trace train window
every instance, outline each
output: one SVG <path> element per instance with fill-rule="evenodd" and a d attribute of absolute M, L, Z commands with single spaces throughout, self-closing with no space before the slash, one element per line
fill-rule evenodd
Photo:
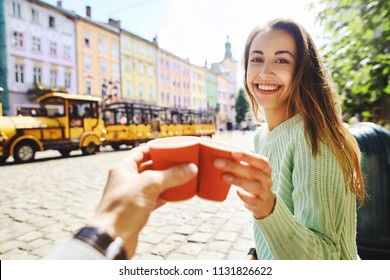
<path fill-rule="evenodd" d="M 48 98 L 41 102 L 41 109 L 43 113 L 44 111 L 46 115 L 50 117 L 64 116 L 65 112 L 64 99 L 58 98 Z"/>

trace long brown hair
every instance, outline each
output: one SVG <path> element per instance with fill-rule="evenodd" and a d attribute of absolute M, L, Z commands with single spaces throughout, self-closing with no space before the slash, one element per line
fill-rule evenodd
<path fill-rule="evenodd" d="M 250 92 L 247 82 L 247 73 L 250 47 L 256 35 L 266 30 L 278 29 L 283 30 L 291 35 L 294 39 L 297 49 L 297 59 L 292 90 L 292 94 L 289 95 L 287 117 L 289 118 L 298 113 L 302 116 L 305 130 L 305 136 L 311 147 L 313 156 L 316 156 L 319 152 L 320 143 L 322 142 L 328 145 L 336 156 L 341 166 L 344 173 L 344 178 L 349 184 L 350 190 L 356 195 L 360 202 L 360 206 L 364 203 L 365 193 L 363 174 L 361 170 L 360 153 L 359 147 L 357 141 L 344 125 L 341 120 L 341 115 L 336 102 L 336 94 L 330 78 L 314 44 L 312 39 L 306 30 L 297 23 L 289 19 L 277 19 L 270 22 L 265 26 L 255 28 L 248 37 L 245 48 L 244 57 L 244 86 L 250 100 L 252 110 L 256 118 L 258 117 L 259 109 L 255 99 Z"/>

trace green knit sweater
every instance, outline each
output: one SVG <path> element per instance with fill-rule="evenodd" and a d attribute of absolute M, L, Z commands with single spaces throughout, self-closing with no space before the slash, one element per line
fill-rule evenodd
<path fill-rule="evenodd" d="M 267 125 L 263 125 L 254 140 L 256 152 L 268 158 L 272 168 L 273 191 L 277 196 L 274 210 L 268 217 L 258 220 L 254 218 L 254 232 L 257 254 L 259 259 L 354 259 L 358 258 L 356 242 L 356 197 L 349 190 L 345 183 L 341 167 L 335 156 L 326 145 L 321 144 L 318 156 L 313 157 L 311 148 L 305 138 L 304 133 L 303 121 L 299 114 L 282 123 L 271 131 L 268 131 Z"/>

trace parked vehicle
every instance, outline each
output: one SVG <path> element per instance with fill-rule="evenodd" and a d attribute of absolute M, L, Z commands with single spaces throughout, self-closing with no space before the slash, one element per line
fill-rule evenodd
<path fill-rule="evenodd" d="M 36 152 L 52 149 L 57 150 L 64 156 L 68 156 L 72 150 L 76 150 L 81 149 L 84 155 L 94 154 L 104 142 L 105 129 L 104 124 L 99 115 L 99 108 L 100 98 L 71 94 L 51 92 L 37 98 L 40 108 L 29 108 L 27 115 L 21 115 L 12 117 L 0 116 L 0 162 L 5 162 L 8 157 L 12 156 L 16 162 L 28 162 L 33 161 Z"/>

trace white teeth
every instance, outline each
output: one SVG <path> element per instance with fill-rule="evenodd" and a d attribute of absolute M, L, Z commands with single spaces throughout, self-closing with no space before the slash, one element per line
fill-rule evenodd
<path fill-rule="evenodd" d="M 258 84 L 258 89 L 268 91 L 272 91 L 278 89 L 279 86 L 271 85 L 273 86 L 269 85 L 264 85 Z"/>

